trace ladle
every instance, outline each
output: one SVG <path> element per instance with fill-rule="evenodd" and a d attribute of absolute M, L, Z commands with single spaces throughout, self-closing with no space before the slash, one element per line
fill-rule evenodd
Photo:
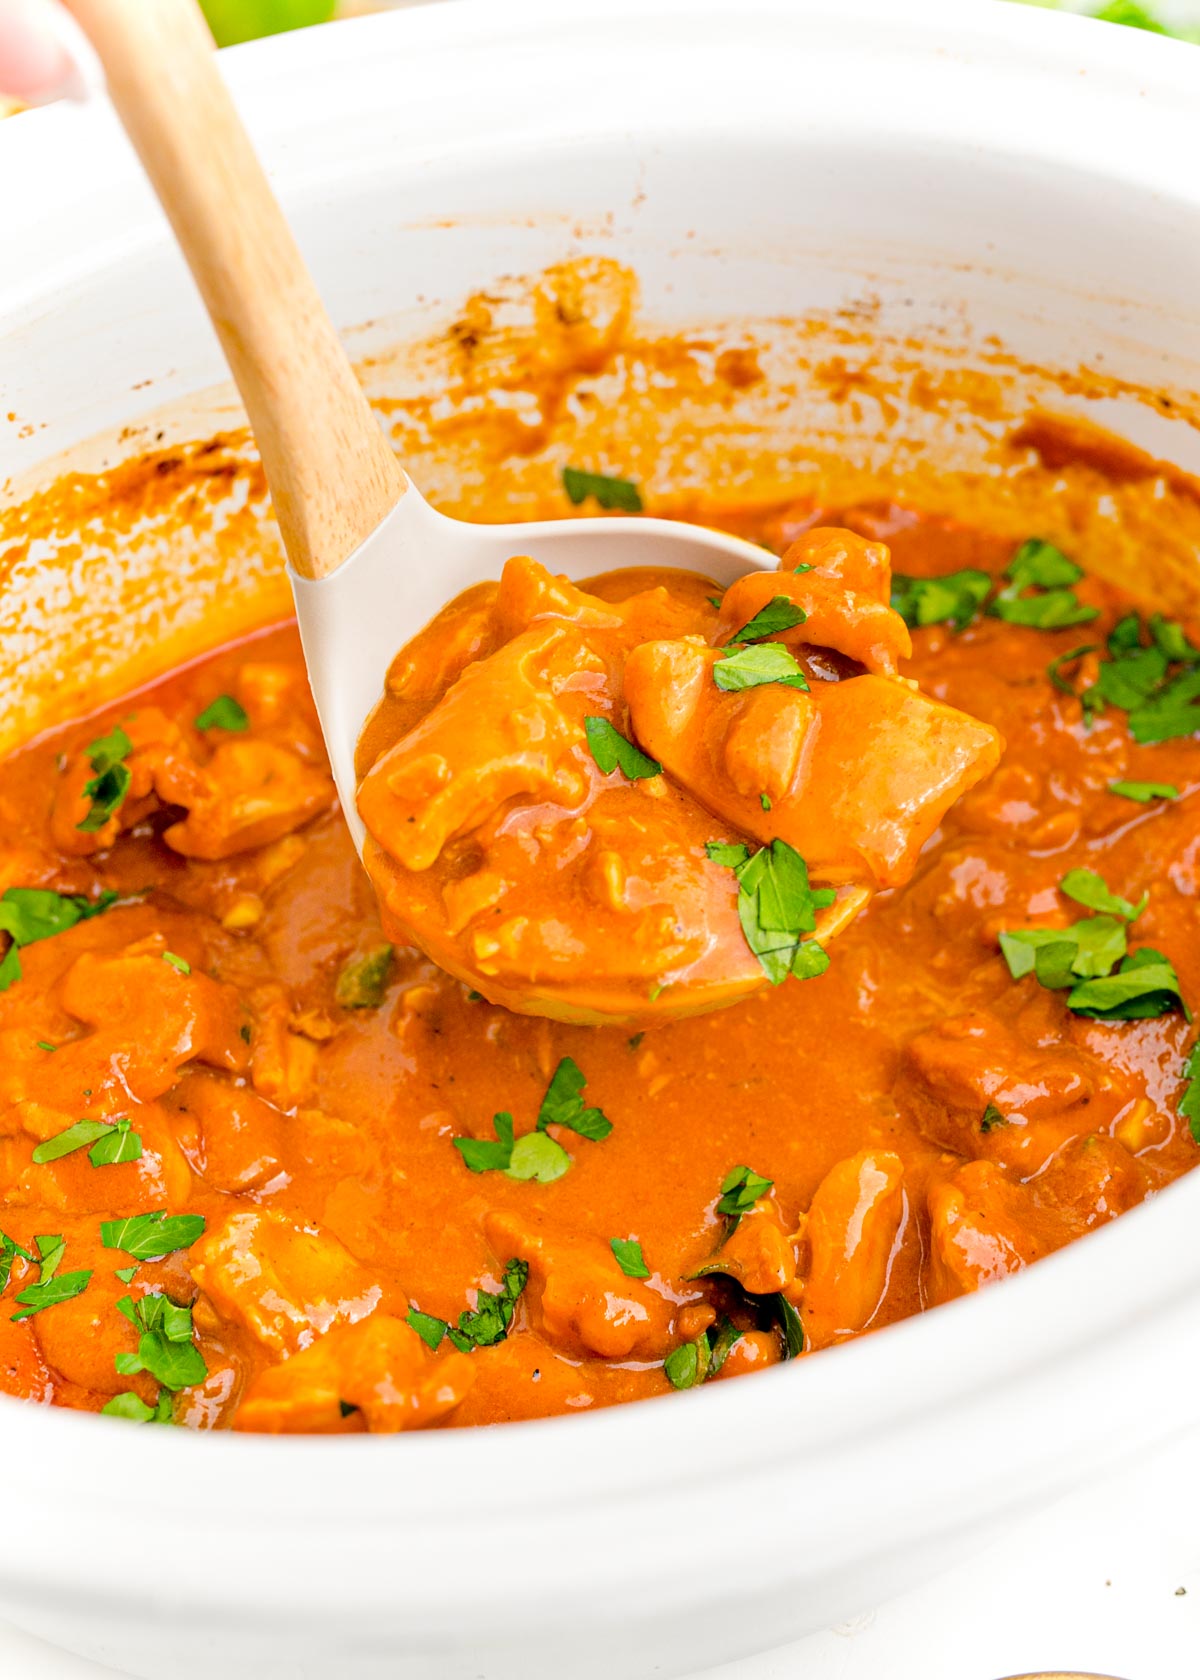
<path fill-rule="evenodd" d="M 250 420 L 286 549 L 308 671 L 345 817 L 360 852 L 365 831 L 355 809 L 354 749 L 364 720 L 382 692 L 388 666 L 398 649 L 450 599 L 475 582 L 496 578 L 510 556 L 532 551 L 548 569 L 577 580 L 627 566 L 648 566 L 699 571 L 723 585 L 774 560 L 757 545 L 701 528 L 653 518 L 579 518 L 535 524 L 475 525 L 440 514 L 425 501 L 396 458 L 360 385 L 219 72 L 211 36 L 196 0 L 67 0 L 103 66 L 111 99 L 169 219 L 223 348 Z"/>

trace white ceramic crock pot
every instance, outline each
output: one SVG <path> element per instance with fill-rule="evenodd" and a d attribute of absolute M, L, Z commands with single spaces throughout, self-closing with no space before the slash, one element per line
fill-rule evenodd
<path fill-rule="evenodd" d="M 156 1680 L 400 1677 L 464 1680 L 633 1680 L 712 1664 L 840 1619 L 932 1571 L 1012 1514 L 1102 1471 L 1194 1416 L 1200 1371 L 1200 1174 L 1000 1288 L 793 1367 L 666 1401 L 548 1423 L 385 1439 L 273 1440 L 140 1429 L 0 1401 L 0 1613 L 58 1642 Z M 877 291 L 923 330 L 964 315 L 1031 359 L 1200 390 L 1200 52 L 1149 37 L 1000 4 L 661 0 L 505 5 L 466 1 L 241 48 L 225 62 L 340 323 L 418 321 L 424 300 L 458 299 L 500 273 L 531 271 L 584 245 L 632 261 L 659 318 L 794 314 Z M 40 113 L 0 129 L 0 417 L 0 474 L 24 475 L 62 448 L 220 380 L 216 349 L 138 174 L 103 111 Z M 49 618 L 35 630 L 70 652 L 71 626 Z"/>

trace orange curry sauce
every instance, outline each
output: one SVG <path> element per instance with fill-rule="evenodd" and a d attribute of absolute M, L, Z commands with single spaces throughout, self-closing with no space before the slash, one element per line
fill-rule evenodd
<path fill-rule="evenodd" d="M 0 1384 L 24 1399 L 205 1427 L 344 1431 L 495 1422 L 662 1395 L 718 1364 L 717 1380 L 781 1359 L 800 1321 L 807 1353 L 999 1278 L 1122 1211 L 1194 1165 L 1197 1149 L 1179 1109 L 1192 1030 L 1177 1006 L 1155 1019 L 1100 1021 L 1069 1010 L 1066 991 L 1012 976 L 997 944 L 1002 929 L 1067 927 L 1095 913 L 1059 891 L 1068 870 L 1087 867 L 1141 913 L 1126 925 L 1130 950 L 1151 945 L 1173 962 L 1183 998 L 1200 1004 L 1196 790 L 1200 789 L 1200 740 L 1135 745 L 1122 709 L 1085 710 L 1046 673 L 1055 656 L 1103 639 L 1132 604 L 1091 578 L 1076 594 L 1102 611 L 1094 623 L 1046 632 L 979 615 L 966 629 L 918 628 L 905 670 L 931 695 L 997 728 L 1008 744 L 999 769 L 961 799 L 926 846 L 910 885 L 878 896 L 832 945 L 826 974 L 762 990 L 731 1010 L 631 1032 L 508 1014 L 407 949 L 386 958 L 375 900 L 335 807 L 294 631 L 284 627 L 227 649 L 22 750 L 0 768 L 4 887 L 120 895 L 112 907 L 20 949 L 21 976 L 0 993 L 0 1221 L 9 1276 L 0 1305 Z M 891 545 L 897 573 L 927 576 L 970 565 L 999 573 L 1014 545 L 903 509 L 803 509 L 727 520 L 780 551 L 804 527 L 839 522 Z M 454 1139 L 495 1140 L 498 1110 L 526 1135 L 565 1056 L 587 1081 L 581 1099 L 612 1123 L 603 1138 L 551 1126 L 570 1167 L 550 1183 L 469 1169 Z M 137 748 L 132 786 L 111 827 L 87 835 L 89 747 L 119 724 Z M 33 1152 L 84 1118 L 102 1142 L 138 1134 L 142 1156 L 92 1164 L 89 1146 L 35 1163 Z M 735 1226 L 716 1204 L 736 1166 L 769 1180 Z M 249 727 L 196 729 L 195 718 L 221 696 L 236 698 Z M 1117 780 L 1175 785 L 1180 796 L 1139 802 L 1108 791 Z M 1097 653 L 1060 669 L 1077 690 L 1095 680 Z M 461 1349 L 440 1333 L 468 1315 Z M 725 1274 L 696 1278 L 718 1249 Z"/>

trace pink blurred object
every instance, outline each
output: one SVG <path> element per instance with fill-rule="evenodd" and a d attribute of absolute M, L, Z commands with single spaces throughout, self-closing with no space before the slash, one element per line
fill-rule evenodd
<path fill-rule="evenodd" d="M 53 0 L 0 0 L 0 93 L 25 104 L 41 104 L 66 96 L 77 96 L 82 90 L 79 71 L 64 42 L 62 15 Z"/>

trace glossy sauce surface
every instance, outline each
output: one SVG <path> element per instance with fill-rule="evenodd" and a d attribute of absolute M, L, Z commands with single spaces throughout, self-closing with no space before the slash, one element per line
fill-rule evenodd
<path fill-rule="evenodd" d="M 1119 710 L 1092 720 L 1047 677 L 1050 660 L 1106 633 L 1130 602 L 1090 579 L 1077 592 L 1103 615 L 1087 627 L 1042 632 L 984 616 L 962 631 L 918 628 L 906 670 L 929 694 L 995 726 L 1008 742 L 1002 765 L 949 813 L 906 888 L 879 896 L 835 944 L 827 974 L 761 991 L 731 1011 L 632 1032 L 516 1016 L 482 1001 L 414 952 L 395 951 L 377 1005 L 338 1003 L 339 975 L 384 944 L 371 890 L 336 814 L 291 628 L 238 645 L 21 752 L 0 769 L 1 886 L 122 895 L 114 907 L 20 950 L 22 977 L 0 995 L 0 1231 L 31 1255 L 40 1234 L 64 1237 L 60 1274 L 92 1270 L 83 1292 L 14 1323 L 15 1297 L 37 1281 L 37 1264 L 15 1255 L 0 1307 L 0 1383 L 19 1397 L 97 1410 L 122 1393 L 159 1405 L 160 1381 L 114 1367 L 141 1339 L 117 1302 L 158 1292 L 189 1306 L 207 1375 L 165 1402 L 177 1423 L 334 1431 L 485 1423 L 671 1393 L 663 1360 L 729 1321 L 737 1332 L 719 1380 L 781 1359 L 786 1342 L 762 1304 L 782 1293 L 799 1311 L 809 1352 L 980 1286 L 1114 1216 L 1194 1165 L 1196 1147 L 1178 1110 L 1192 1030 L 1176 1008 L 1156 1019 L 1104 1022 L 1077 1015 L 1032 975 L 1014 981 L 997 945 L 1003 928 L 1067 926 L 1086 913 L 1058 890 L 1070 868 L 1095 869 L 1114 893 L 1149 902 L 1130 930 L 1130 946 L 1154 945 L 1173 961 L 1184 998 L 1200 999 L 1197 915 L 1200 745 L 1193 737 L 1137 747 Z M 842 522 L 891 545 L 895 570 L 915 575 L 1007 564 L 1013 544 L 895 507 L 827 511 L 798 506 L 726 521 L 780 550 L 812 524 Z M 497 1110 L 528 1134 L 562 1058 L 572 1057 L 612 1132 L 599 1140 L 552 1128 L 570 1163 L 552 1183 L 470 1171 L 454 1138 L 494 1139 Z M 125 828 L 81 837 L 88 746 L 120 722 L 136 740 Z M 455 1325 L 518 1261 L 529 1273 L 494 1343 L 435 1352 L 406 1322 L 411 1309 Z M 203 1234 L 119 1280 L 131 1257 L 103 1244 L 100 1223 L 164 1209 L 203 1217 Z M 32 1149 L 82 1118 L 130 1118 L 144 1145 L 141 1160 L 93 1167 L 85 1150 L 35 1165 Z M 773 1183 L 733 1228 L 716 1206 L 727 1174 L 741 1164 Z M 219 695 L 237 697 L 249 730 L 197 732 L 192 720 Z M 1107 790 L 1121 778 L 1176 784 L 1182 797 L 1138 805 Z M 636 1239 L 650 1277 L 627 1277 L 609 1245 Z M 726 1276 L 694 1278 L 720 1247 Z"/>

